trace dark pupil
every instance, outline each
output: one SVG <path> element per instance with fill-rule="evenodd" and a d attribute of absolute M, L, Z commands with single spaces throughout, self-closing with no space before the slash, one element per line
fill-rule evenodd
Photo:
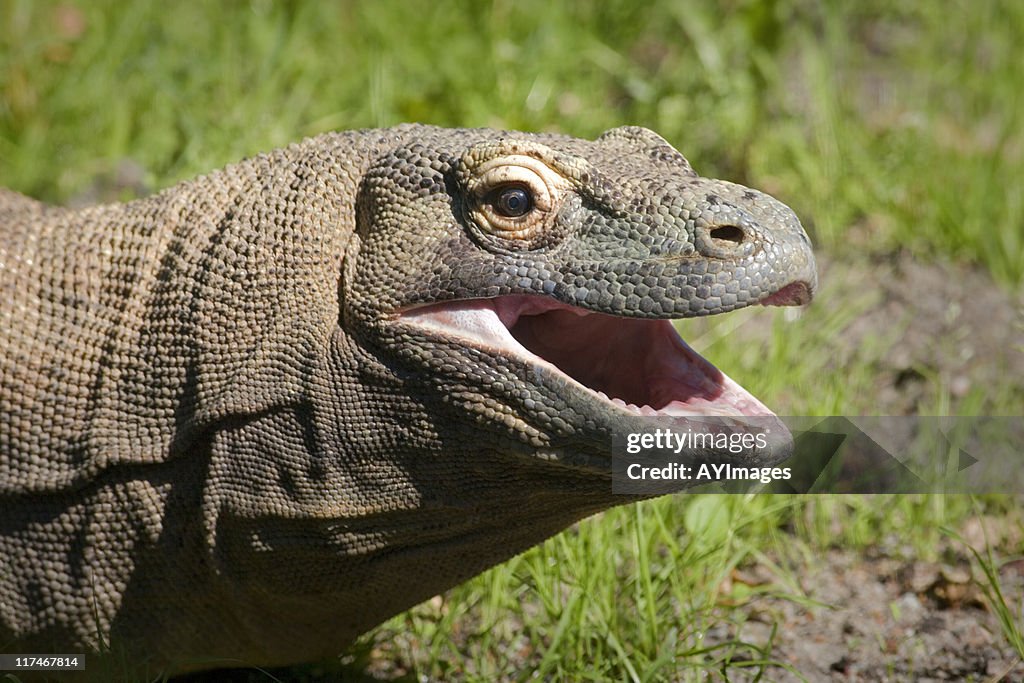
<path fill-rule="evenodd" d="M 519 217 L 529 212 L 531 208 L 530 196 L 523 188 L 508 188 L 501 191 L 498 197 L 497 206 L 498 211 L 504 216 L 509 217 Z"/>

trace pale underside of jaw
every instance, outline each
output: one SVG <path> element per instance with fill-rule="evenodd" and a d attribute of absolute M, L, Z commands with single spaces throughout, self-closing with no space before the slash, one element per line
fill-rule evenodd
<path fill-rule="evenodd" d="M 620 317 L 588 311 L 541 296 L 513 295 L 493 298 L 446 302 L 409 310 L 399 315 L 402 321 L 476 347 L 510 356 L 527 365 L 556 373 L 596 399 L 613 406 L 627 414 L 650 417 L 723 416 L 774 416 L 764 404 L 690 348 L 679 336 L 670 321 Z"/>

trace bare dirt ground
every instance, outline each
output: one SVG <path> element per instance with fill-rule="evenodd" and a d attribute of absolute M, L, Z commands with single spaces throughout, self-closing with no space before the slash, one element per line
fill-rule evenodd
<path fill-rule="evenodd" d="M 718 636 L 723 640 L 734 638 L 762 647 L 770 643 L 771 658 L 792 668 L 770 667 L 760 680 L 779 681 L 1024 681 L 1024 666 L 1005 640 L 980 588 L 985 579 L 974 572 L 964 548 L 949 542 L 941 554 L 945 561 L 937 563 L 895 558 L 888 548 L 864 555 L 834 549 L 811 566 L 800 567 L 800 585 L 807 597 L 821 605 L 808 607 L 785 599 L 763 598 L 746 608 L 748 621 L 731 633 L 726 627 Z M 1016 617 L 1024 594 L 1024 561 L 1016 560 L 999 568 L 1001 587 L 1008 604 L 1018 606 Z M 1020 527 L 1008 528 L 999 518 L 985 521 L 990 533 L 1002 531 L 1014 535 L 1019 544 Z M 758 568 L 749 568 L 736 574 L 735 580 L 757 582 Z M 735 667 L 723 680 L 753 680 L 755 676 L 737 675 Z"/>
<path fill-rule="evenodd" d="M 877 301 L 834 339 L 837 365 L 873 339 L 897 333 L 899 338 L 874 359 L 877 367 L 873 396 L 878 415 L 920 414 L 929 381 L 948 388 L 954 400 L 994 386 L 1013 393 L 1006 405 L 990 403 L 991 414 L 1018 414 L 1024 405 L 1024 291 L 1013 294 L 992 280 L 984 271 L 957 264 L 920 262 L 908 254 L 895 254 L 864 261 L 848 261 L 818 257 L 823 290 L 837 299 L 863 291 L 872 292 Z M 837 303 L 819 298 L 816 304 L 833 305 Z M 953 404 L 951 414 L 958 413 Z"/>

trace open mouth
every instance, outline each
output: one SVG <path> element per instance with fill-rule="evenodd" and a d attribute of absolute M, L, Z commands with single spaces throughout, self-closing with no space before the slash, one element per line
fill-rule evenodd
<path fill-rule="evenodd" d="M 765 405 L 688 346 L 677 333 L 669 320 L 620 317 L 577 308 L 543 296 L 510 295 L 494 298 L 457 301 L 428 305 L 403 312 L 400 318 L 419 327 L 512 356 L 529 365 L 563 375 L 592 396 L 634 416 L 774 416 Z M 781 292 L 765 304 L 784 305 L 803 302 L 803 293 Z"/>

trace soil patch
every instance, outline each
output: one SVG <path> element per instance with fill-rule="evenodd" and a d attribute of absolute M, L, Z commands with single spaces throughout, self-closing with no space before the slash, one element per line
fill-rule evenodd
<path fill-rule="evenodd" d="M 998 284 L 984 270 L 951 263 L 925 264 L 908 254 L 896 254 L 871 260 L 847 261 L 830 258 L 819 258 L 823 290 L 831 298 L 821 299 L 815 304 L 838 305 L 844 292 L 853 293 L 867 291 L 877 293 L 877 303 L 834 340 L 837 358 L 847 357 L 871 340 L 897 334 L 899 339 L 883 354 L 877 358 L 876 400 L 879 415 L 919 414 L 929 381 L 947 386 L 955 402 L 976 390 L 984 391 L 990 387 L 1003 387 L 1010 395 L 991 408 L 1011 411 L 994 414 L 1019 414 L 1024 405 L 1024 292 L 1014 294 Z M 1009 388 L 1007 378 L 1018 378 Z"/>

